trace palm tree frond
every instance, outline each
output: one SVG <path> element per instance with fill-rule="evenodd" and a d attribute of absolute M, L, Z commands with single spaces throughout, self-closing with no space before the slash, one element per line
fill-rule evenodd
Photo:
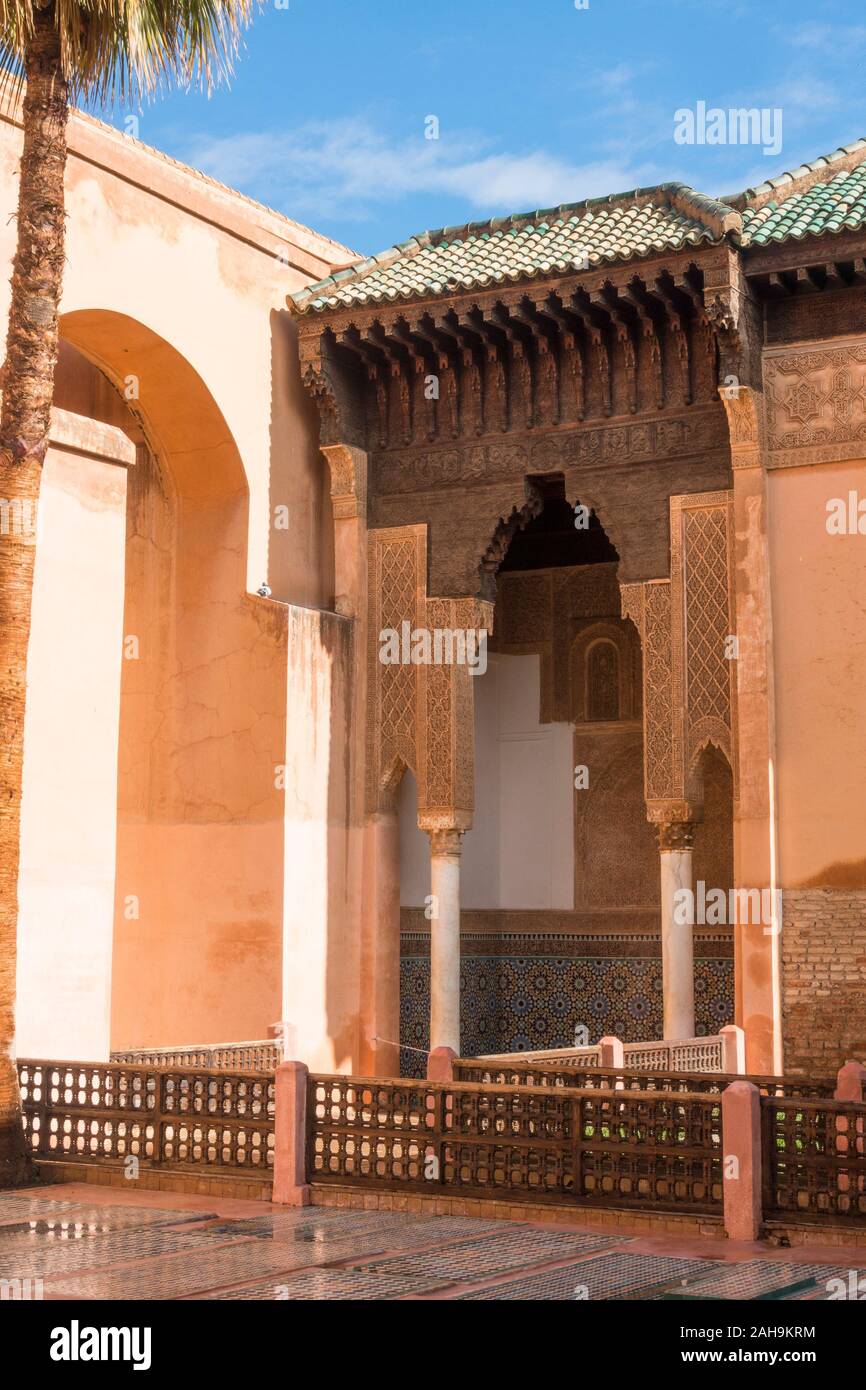
<path fill-rule="evenodd" d="M 109 104 L 119 99 L 144 99 L 175 85 L 211 90 L 230 77 L 243 32 L 262 0 L 48 0 L 60 38 L 63 70 L 73 100 L 87 99 Z M 0 0 L 0 94 L 20 89 L 27 39 L 33 35 L 34 0 Z"/>

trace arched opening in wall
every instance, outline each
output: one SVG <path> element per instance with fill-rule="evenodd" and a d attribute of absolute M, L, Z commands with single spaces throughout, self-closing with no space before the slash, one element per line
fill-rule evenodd
<path fill-rule="evenodd" d="M 658 932 L 658 854 L 644 802 L 640 640 L 632 624 L 621 617 L 618 552 L 590 502 L 567 497 L 564 475 L 532 479 L 536 514 L 512 534 L 497 566 L 494 619 L 486 673 L 475 679 L 475 808 L 473 826 L 464 838 L 461 887 L 464 981 L 476 957 L 498 960 L 495 991 L 471 990 L 463 1006 L 462 1034 L 484 1033 L 490 1051 L 567 1046 L 617 1029 L 626 1038 L 643 1039 L 660 995 L 658 963 L 646 938 Z"/>
<path fill-rule="evenodd" d="M 283 788 L 276 771 L 285 757 L 286 634 L 284 610 L 245 592 L 248 490 L 242 459 L 217 402 L 191 362 L 144 323 L 107 310 L 68 313 L 60 323 L 68 371 L 61 372 L 59 392 L 85 412 L 121 413 L 138 450 L 127 479 L 121 640 L 118 645 L 119 731 L 117 742 L 115 898 L 111 982 L 111 1045 L 113 1049 L 263 1038 L 280 1017 L 283 871 Z"/>
<path fill-rule="evenodd" d="M 693 762 L 693 784 L 702 797 L 703 818 L 695 824 L 693 855 L 693 876 L 696 910 L 695 945 L 695 1008 L 696 1028 L 700 1034 L 713 1034 L 734 1017 L 734 980 L 733 973 L 734 939 L 730 894 L 734 884 L 733 826 L 733 779 L 730 765 L 724 752 L 713 743 L 706 743 Z"/>

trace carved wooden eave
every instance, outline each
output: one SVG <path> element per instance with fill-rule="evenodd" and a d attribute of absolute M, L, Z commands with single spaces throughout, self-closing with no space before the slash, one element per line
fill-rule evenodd
<path fill-rule="evenodd" d="M 744 270 L 756 298 L 762 301 L 771 301 L 799 294 L 812 294 L 830 290 L 861 287 L 866 284 L 866 234 L 861 230 L 851 230 L 833 235 L 827 234 L 809 237 L 799 240 L 792 238 L 775 245 L 743 250 Z"/>
<path fill-rule="evenodd" d="M 741 365 L 742 349 L 729 350 L 731 335 L 738 341 L 742 297 L 747 294 L 734 250 L 727 243 L 616 264 L 566 277 L 388 305 L 368 305 L 299 316 L 298 323 L 302 376 L 320 411 L 323 442 L 347 441 L 374 451 L 584 423 L 588 419 L 645 414 L 715 400 L 719 344 L 725 344 L 729 360 Z"/>

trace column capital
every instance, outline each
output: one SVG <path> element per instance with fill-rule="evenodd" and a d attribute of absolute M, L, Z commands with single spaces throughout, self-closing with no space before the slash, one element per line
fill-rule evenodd
<path fill-rule="evenodd" d="M 440 831 L 454 831 L 460 835 L 472 828 L 472 812 L 450 807 L 441 807 L 437 809 L 419 809 L 417 820 L 418 828 L 430 834 Z"/>
<path fill-rule="evenodd" d="M 345 443 L 320 445 L 320 451 L 329 465 L 330 477 L 330 489 L 335 520 L 348 519 L 365 516 L 367 499 L 367 473 L 368 457 L 365 451 Z"/>
<path fill-rule="evenodd" d="M 454 828 L 438 828 L 436 829 L 428 829 L 432 854 L 441 855 L 459 856 L 461 852 L 461 838 L 464 831 Z"/>
<path fill-rule="evenodd" d="M 738 383 L 719 386 L 719 395 L 726 411 L 733 469 L 761 466 L 764 457 L 765 437 L 765 422 L 763 393 Z"/>
<path fill-rule="evenodd" d="M 692 851 L 695 827 L 693 822 L 678 822 L 663 822 L 657 825 L 658 842 L 660 852 L 685 851 Z"/>

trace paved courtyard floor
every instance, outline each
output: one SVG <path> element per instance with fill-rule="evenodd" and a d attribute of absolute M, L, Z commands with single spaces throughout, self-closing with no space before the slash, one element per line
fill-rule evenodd
<path fill-rule="evenodd" d="M 787 1250 L 698 1239 L 641 1238 L 525 1223 L 325 1208 L 287 1209 L 250 1201 L 67 1184 L 0 1194 L 0 1280 L 39 1280 L 37 1297 L 49 1299 L 134 1300 L 367 1300 L 428 1299 L 538 1301 L 588 1299 L 717 1299 L 820 1300 L 830 1298 L 829 1280 L 848 1280 L 850 1269 L 866 1269 L 866 1249 L 816 1247 Z"/>

